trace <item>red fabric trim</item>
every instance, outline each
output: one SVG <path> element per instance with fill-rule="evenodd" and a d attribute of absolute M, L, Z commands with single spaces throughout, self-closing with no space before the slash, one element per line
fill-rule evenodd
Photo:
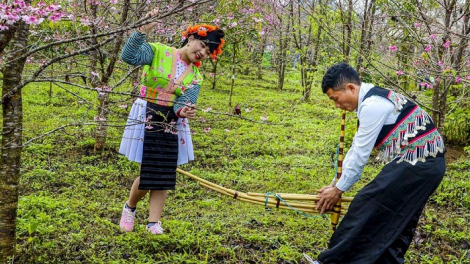
<path fill-rule="evenodd" d="M 376 148 L 379 148 L 389 137 L 398 127 L 400 125 L 418 108 L 417 104 L 409 113 L 408 115 L 407 115 L 398 123 L 396 125 L 384 138 L 380 143 L 376 145 Z"/>
<path fill-rule="evenodd" d="M 437 130 L 438 129 L 434 128 L 433 129 L 423 134 L 418 137 L 413 138 L 413 140 L 409 141 L 409 144 L 411 144 L 416 141 L 428 135 Z"/>
<path fill-rule="evenodd" d="M 177 117 L 182 118 L 184 117 L 180 116 L 179 112 L 180 113 L 182 109 L 181 107 L 180 110 L 179 108 L 176 114 Z"/>

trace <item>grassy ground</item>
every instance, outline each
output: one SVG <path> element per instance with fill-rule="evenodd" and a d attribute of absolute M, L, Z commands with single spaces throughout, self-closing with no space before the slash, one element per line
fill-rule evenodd
<path fill-rule="evenodd" d="M 273 263 L 304 263 L 302 252 L 314 256 L 325 248 L 332 232 L 329 219 L 317 215 L 305 216 L 290 210 L 266 210 L 264 206 L 245 203 L 203 188 L 196 182 L 182 175 L 178 176 L 177 189 L 170 192 L 163 214 L 164 235 L 154 237 L 144 231 L 149 203 L 144 199 L 138 207 L 135 233 L 122 233 L 118 225 L 122 206 L 139 167 L 117 154 L 124 122 L 129 109 L 118 108 L 120 103 L 130 98 L 113 96 L 115 103 L 109 120 L 114 126 L 109 129 L 108 149 L 100 153 L 93 153 L 93 126 L 68 127 L 30 145 L 24 149 L 18 221 L 18 253 L 12 263 Z M 302 102 L 297 72 L 289 72 L 285 91 L 275 91 L 275 76 L 266 75 L 264 82 L 245 75 L 236 80 L 233 102 L 240 105 L 242 118 L 225 115 L 232 110 L 228 105 L 229 79 L 222 79 L 216 91 L 204 86 L 198 105 L 201 109 L 213 108 L 209 112 L 199 111 L 197 119 L 191 123 L 197 160 L 181 168 L 207 180 L 229 188 L 245 192 L 283 192 L 313 194 L 315 190 L 330 182 L 334 174 L 331 159 L 339 138 L 340 114 L 315 85 L 310 102 Z M 459 152 L 457 159 L 450 164 L 444 181 L 425 209 L 407 259 L 409 263 L 470 263 L 469 233 L 470 203 L 469 190 L 470 158 Z M 51 129 L 67 123 L 92 122 L 95 115 L 94 94 L 70 88 L 84 97 L 79 100 L 58 87 L 54 87 L 52 99 L 48 97 L 46 87 L 30 85 L 23 90 L 25 97 L 25 140 L 31 139 Z M 352 196 L 378 172 L 382 165 L 371 162 L 365 170 L 362 178 L 346 196 Z M 346 142 L 350 144 L 355 125 L 353 114 L 349 114 Z M 268 117 L 264 123 L 260 117 Z"/>

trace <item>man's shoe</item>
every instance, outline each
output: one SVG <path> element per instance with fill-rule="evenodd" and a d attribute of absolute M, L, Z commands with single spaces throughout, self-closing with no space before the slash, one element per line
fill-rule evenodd
<path fill-rule="evenodd" d="M 319 261 L 315 260 L 314 260 L 307 255 L 308 254 L 303 253 L 304 258 L 306 259 L 309 264 L 321 264 Z"/>

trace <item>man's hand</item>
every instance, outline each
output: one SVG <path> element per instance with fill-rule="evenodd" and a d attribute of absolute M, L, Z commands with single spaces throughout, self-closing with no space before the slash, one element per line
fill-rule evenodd
<path fill-rule="evenodd" d="M 317 196 L 321 198 L 320 199 L 317 203 L 316 209 L 320 211 L 321 214 L 325 213 L 326 211 L 331 210 L 336 203 L 341 199 L 341 196 L 343 192 L 336 187 L 331 184 L 329 185 L 324 187 L 317 191 Z"/>

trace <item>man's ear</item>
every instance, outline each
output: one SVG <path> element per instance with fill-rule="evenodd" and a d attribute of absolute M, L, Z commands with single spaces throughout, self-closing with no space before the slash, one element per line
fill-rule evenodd
<path fill-rule="evenodd" d="M 357 91 L 358 90 L 356 85 L 352 83 L 348 83 L 346 86 L 346 90 L 348 91 L 348 90 L 354 93 L 354 95 Z"/>

